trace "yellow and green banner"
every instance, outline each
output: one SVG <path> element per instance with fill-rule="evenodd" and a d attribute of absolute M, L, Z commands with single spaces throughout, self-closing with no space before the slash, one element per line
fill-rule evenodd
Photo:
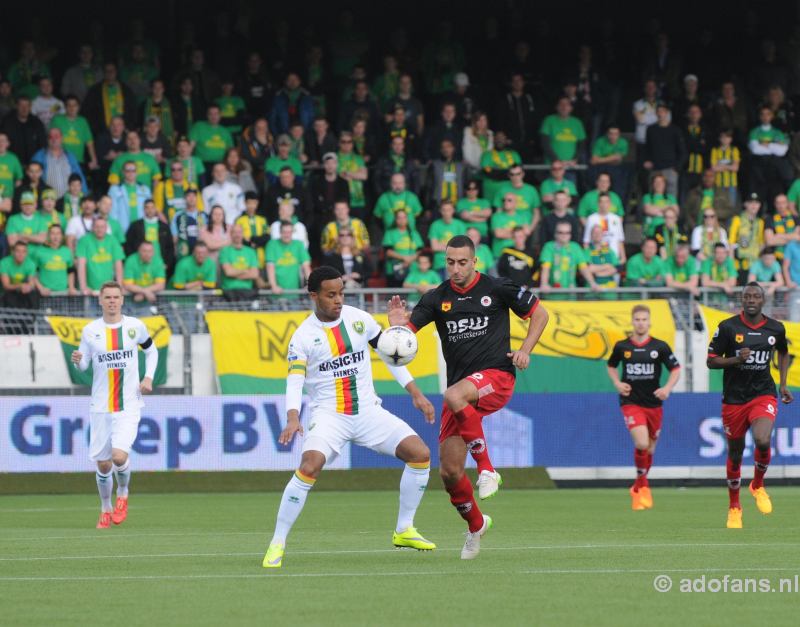
<path fill-rule="evenodd" d="M 280 394 L 285 393 L 288 345 L 294 331 L 311 312 L 261 313 L 212 311 L 205 314 L 211 337 L 216 371 L 222 394 Z M 418 334 L 419 353 L 408 368 L 423 392 L 438 393 L 438 352 L 434 326 L 430 325 Z M 398 394 L 403 392 L 384 364 L 374 352 L 370 351 L 375 387 L 378 394 Z M 373 317 L 385 328 L 389 326 L 386 314 L 378 314 Z"/>
<path fill-rule="evenodd" d="M 71 364 L 71 353 L 79 348 L 82 330 L 93 319 L 55 316 L 48 316 L 47 320 L 54 332 L 59 338 L 72 383 L 82 385 L 91 386 L 93 374 L 91 367 L 83 373 Z M 168 349 L 171 336 L 171 330 L 165 316 L 152 316 L 140 318 L 147 328 L 154 343 L 158 350 L 159 359 L 153 383 L 155 385 L 162 385 L 166 382 Z M 139 372 L 140 378 L 144 376 L 145 368 L 145 361 L 144 354 L 140 349 L 139 354 Z"/>
<path fill-rule="evenodd" d="M 789 388 L 800 389 L 800 364 L 797 359 L 800 355 L 800 323 L 782 321 L 786 330 L 788 348 L 791 360 L 787 380 Z M 727 312 L 704 306 L 699 306 L 708 332 L 709 340 L 721 322 L 726 319 L 738 314 Z M 723 370 L 709 370 L 709 391 L 722 391 Z M 771 365 L 771 371 L 775 382 L 779 383 L 778 357 L 775 353 Z"/>
<path fill-rule="evenodd" d="M 664 300 L 624 301 L 546 301 L 541 303 L 549 313 L 549 322 L 533 354 L 528 370 L 517 372 L 516 392 L 573 392 L 612 391 L 606 369 L 606 362 L 616 342 L 632 334 L 631 310 L 637 303 L 650 307 L 652 324 L 651 335 L 668 343 L 674 350 L 675 326 L 668 302 Z M 526 336 L 529 322 L 511 314 L 511 348 L 517 350 Z"/>

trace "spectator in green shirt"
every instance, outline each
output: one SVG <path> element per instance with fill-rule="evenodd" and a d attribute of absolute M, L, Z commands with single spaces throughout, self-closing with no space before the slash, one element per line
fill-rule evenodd
<path fill-rule="evenodd" d="M 302 242 L 293 239 L 294 225 L 288 220 L 280 224 L 280 238 L 268 241 L 266 249 L 267 275 L 270 288 L 274 294 L 279 295 L 286 289 L 300 289 L 311 273 L 310 257 L 307 248 Z"/>
<path fill-rule="evenodd" d="M 431 225 L 428 234 L 431 249 L 434 251 L 433 266 L 433 270 L 439 272 L 440 276 L 444 277 L 446 264 L 445 259 L 445 253 L 447 245 L 450 239 L 457 235 L 465 235 L 467 228 L 466 223 L 455 217 L 455 208 L 452 202 L 445 200 L 440 204 L 440 212 L 441 218 L 434 221 Z"/>
<path fill-rule="evenodd" d="M 540 257 L 541 266 L 540 277 L 540 291 L 545 293 L 554 288 L 576 288 L 576 276 L 579 272 L 588 285 L 594 290 L 599 289 L 588 267 L 584 251 L 578 243 L 571 240 L 572 234 L 572 225 L 566 221 L 562 221 L 556 224 L 555 239 L 544 244 Z"/>
<path fill-rule="evenodd" d="M 237 136 L 241 133 L 246 109 L 244 101 L 240 96 L 234 94 L 234 79 L 225 77 L 221 82 L 221 87 L 222 95 L 216 98 L 215 102 L 220 108 L 221 124 L 230 131 L 232 136 Z"/>
<path fill-rule="evenodd" d="M 774 247 L 766 247 L 762 249 L 759 259 L 751 266 L 748 277 L 748 282 L 758 282 L 766 291 L 768 296 L 772 297 L 777 289 L 785 286 L 785 283 L 780 263 L 776 260 L 776 252 Z"/>
<path fill-rule="evenodd" d="M 494 136 L 494 146 L 482 154 L 480 164 L 483 177 L 483 197 L 490 200 L 494 199 L 499 187 L 508 180 L 508 170 L 514 165 L 522 165 L 522 159 L 517 151 L 508 149 L 509 141 L 505 131 L 497 130 Z"/>
<path fill-rule="evenodd" d="M 584 225 L 589 215 L 597 212 L 599 194 L 604 192 L 608 194 L 611 201 L 611 212 L 624 218 L 624 206 L 621 198 L 615 192 L 611 190 L 612 183 L 610 175 L 605 172 L 601 172 L 596 179 L 596 188 L 583 195 L 578 206 L 577 214 Z"/>
<path fill-rule="evenodd" d="M 401 287 L 412 265 L 416 261 L 419 251 L 425 246 L 418 232 L 410 227 L 408 216 L 405 211 L 398 211 L 395 215 L 395 226 L 385 232 L 382 243 L 384 249 L 386 262 L 385 269 L 390 287 Z"/>
<path fill-rule="evenodd" d="M 488 221 L 492 214 L 492 210 L 489 201 L 484 198 L 479 197 L 480 189 L 480 183 L 475 180 L 471 180 L 466 184 L 464 197 L 458 200 L 456 204 L 456 210 L 459 218 L 468 226 L 476 228 L 482 238 L 488 238 Z"/>
<path fill-rule="evenodd" d="M 176 267 L 172 280 L 172 287 L 177 290 L 196 291 L 215 288 L 217 281 L 217 265 L 209 256 L 208 246 L 203 242 L 197 241 L 191 254 L 181 258 Z"/>
<path fill-rule="evenodd" d="M 607 172 L 613 182 L 612 190 L 622 198 L 627 198 L 628 182 L 630 174 L 630 167 L 624 162 L 629 152 L 629 142 L 621 136 L 620 128 L 615 124 L 611 124 L 607 129 L 604 136 L 598 137 L 593 146 L 590 162 L 591 166 L 588 174 L 590 180 L 595 178 L 602 171 Z"/>
<path fill-rule="evenodd" d="M 520 226 L 524 228 L 526 237 L 530 236 L 532 229 L 529 220 L 529 214 L 523 211 L 517 210 L 517 196 L 512 192 L 507 192 L 503 198 L 503 205 L 501 211 L 497 211 L 492 217 L 490 222 L 493 238 L 492 251 L 494 256 L 498 257 L 503 249 L 513 245 L 512 232 L 515 227 Z"/>
<path fill-rule="evenodd" d="M 122 247 L 115 237 L 108 233 L 108 222 L 104 216 L 96 216 L 92 225 L 92 233 L 86 235 L 78 241 L 76 249 L 76 265 L 79 289 L 83 295 L 97 295 L 102 284 L 108 281 L 114 280 L 123 285 L 123 261 L 125 257 Z"/>
<path fill-rule="evenodd" d="M 540 138 L 543 152 L 548 163 L 557 159 L 562 161 L 568 167 L 577 165 L 581 161 L 585 149 L 586 133 L 582 122 L 577 118 L 571 115 L 573 107 L 568 97 L 562 96 L 557 101 L 555 114 L 548 115 L 544 120 L 540 128 Z M 574 181 L 574 171 L 567 175 Z"/>
<path fill-rule="evenodd" d="M 491 250 L 486 244 L 482 243 L 480 231 L 474 227 L 469 227 L 466 234 L 471 240 L 475 247 L 475 251 L 476 261 L 475 266 L 476 270 L 482 273 L 487 273 L 495 266 L 495 260 Z"/>
<path fill-rule="evenodd" d="M 132 254 L 125 260 L 124 269 L 124 288 L 133 295 L 133 301 L 155 303 L 159 292 L 165 290 L 166 280 L 166 272 L 164 264 L 160 257 L 155 255 L 155 250 L 152 242 L 142 241 L 139 245 L 137 252 Z"/>
<path fill-rule="evenodd" d="M 349 190 L 351 213 L 355 218 L 366 219 L 365 211 L 366 199 L 364 189 L 364 183 L 368 178 L 368 171 L 364 159 L 354 151 L 354 138 L 351 131 L 342 131 L 339 138 L 339 150 L 337 154 L 339 175 L 347 181 Z"/>
<path fill-rule="evenodd" d="M 287 166 L 294 172 L 297 182 L 302 184 L 303 172 L 303 168 L 301 162 L 290 154 L 291 150 L 291 140 L 288 135 L 280 135 L 277 140 L 277 154 L 269 157 L 265 163 L 264 167 L 269 185 L 275 185 L 278 183 L 280 171 Z"/>
<path fill-rule="evenodd" d="M 115 185 L 120 183 L 123 177 L 123 168 L 129 162 L 133 162 L 136 167 L 136 183 L 146 187 L 152 192 L 153 186 L 162 178 L 161 170 L 155 158 L 141 150 L 141 139 L 138 131 L 129 131 L 126 136 L 126 151 L 118 155 L 113 161 L 109 172 L 108 181 L 110 185 Z"/>
<path fill-rule="evenodd" d="M 219 105 L 213 104 L 207 108 L 207 120 L 195 122 L 192 126 L 189 135 L 194 153 L 204 164 L 205 168 L 210 171 L 214 163 L 221 162 L 224 157 L 225 151 L 234 145 L 230 131 L 221 124 L 221 113 Z"/>
<path fill-rule="evenodd" d="M 9 246 L 12 247 L 20 241 L 33 246 L 43 244 L 46 240 L 48 221 L 36 211 L 36 202 L 33 192 L 22 192 L 20 199 L 20 206 L 21 212 L 10 217 L 6 226 L 6 234 Z"/>
<path fill-rule="evenodd" d="M 10 142 L 8 136 L 4 133 L 0 133 L 0 213 L 7 214 L 11 212 L 13 199 L 15 190 L 22 182 L 23 178 L 23 172 L 21 164 L 18 158 L 13 152 L 9 151 Z M 0 219 L 0 226 L 2 223 L 2 219 Z"/>
<path fill-rule="evenodd" d="M 653 236 L 657 227 L 664 224 L 664 214 L 667 209 L 672 209 L 678 212 L 679 208 L 677 200 L 672 194 L 667 193 L 667 182 L 664 174 L 655 174 L 651 180 L 651 191 L 643 196 L 642 201 L 643 211 L 645 216 L 644 231 L 646 236 Z"/>
<path fill-rule="evenodd" d="M 66 219 L 61 213 L 56 210 L 57 201 L 56 192 L 51 188 L 46 188 L 41 195 L 41 209 L 38 213 L 44 220 L 48 227 L 52 224 L 59 224 L 64 229 L 66 229 Z"/>
<path fill-rule="evenodd" d="M 566 168 L 564 164 L 560 160 L 556 160 L 551 163 L 550 170 L 550 177 L 543 181 L 540 188 L 541 195 L 541 199 L 545 206 L 545 212 L 549 212 L 554 201 L 554 196 L 557 191 L 565 191 L 572 199 L 577 200 L 578 194 L 575 184 L 565 176 Z"/>
<path fill-rule="evenodd" d="M 626 267 L 626 285 L 630 287 L 660 287 L 666 285 L 664 261 L 657 255 L 658 247 L 657 241 L 653 238 L 645 238 L 641 248 L 641 252 L 634 255 L 628 260 Z"/>
<path fill-rule="evenodd" d="M 86 164 L 88 155 L 88 168 L 94 170 L 99 167 L 95 148 L 94 139 L 88 122 L 85 117 L 79 115 L 80 107 L 80 100 L 75 95 L 67 95 L 65 99 L 65 113 L 56 115 L 50 123 L 50 128 L 59 128 L 62 133 L 63 148 L 73 154 L 80 164 Z"/>
<path fill-rule="evenodd" d="M 792 165 L 786 157 L 789 147 L 789 140 L 785 134 L 773 125 L 774 113 L 768 105 L 762 105 L 759 110 L 759 117 L 760 125 L 750 131 L 748 139 L 748 146 L 750 153 L 750 163 L 753 191 L 763 198 L 772 198 L 776 192 L 782 192 L 790 187 L 792 180 Z"/>
<path fill-rule="evenodd" d="M 382 221 L 385 230 L 390 229 L 394 223 L 398 212 L 406 213 L 410 227 L 413 231 L 416 227 L 416 218 L 422 214 L 423 210 L 419 199 L 415 193 L 407 189 L 405 175 L 401 173 L 396 173 L 391 175 L 391 188 L 379 197 L 373 210 L 374 217 Z"/>
<path fill-rule="evenodd" d="M 738 276 L 738 272 L 725 244 L 721 243 L 717 243 L 714 247 L 713 256 L 704 261 L 702 267 L 702 283 L 703 287 L 720 289 L 728 296 L 732 296 Z"/>
<path fill-rule="evenodd" d="M 244 244 L 243 230 L 241 224 L 234 224 L 230 229 L 231 244 L 221 249 L 219 259 L 222 270 L 222 290 L 249 290 L 255 287 L 263 287 L 264 283 L 259 273 L 258 257 L 254 249 Z"/>
<path fill-rule="evenodd" d="M 430 255 L 426 254 L 420 254 L 417 258 L 416 264 L 412 266 L 403 283 L 403 287 L 417 290 L 418 294 L 423 294 L 437 287 L 442 281 L 441 275 L 432 268 L 432 261 Z"/>
<path fill-rule="evenodd" d="M 2 284 L 3 292 L 0 302 L 5 307 L 13 308 L 34 309 L 38 308 L 38 295 L 35 282 L 36 266 L 34 262 L 28 258 L 28 245 L 22 241 L 18 241 L 13 245 L 11 254 L 0 261 L 0 284 Z"/>
<path fill-rule="evenodd" d="M 691 255 L 688 243 L 680 243 L 675 248 L 674 256 L 668 258 L 665 263 L 665 275 L 667 287 L 688 292 L 697 297 L 701 293 L 698 286 L 699 280 L 699 273 L 697 261 Z"/>
<path fill-rule="evenodd" d="M 67 292 L 71 295 L 77 295 L 78 291 L 75 287 L 75 279 L 73 255 L 69 248 L 64 245 L 64 235 L 62 227 L 58 224 L 51 224 L 48 230 L 46 245 L 37 248 L 32 257 L 37 266 L 37 273 L 36 280 L 37 288 L 41 296 L 49 296 L 51 292 Z"/>
<path fill-rule="evenodd" d="M 524 213 L 527 221 L 530 225 L 531 231 L 535 230 L 541 219 L 541 210 L 540 212 L 541 201 L 538 192 L 535 187 L 524 182 L 524 169 L 519 165 L 514 165 L 509 170 L 509 182 L 501 185 L 492 203 L 494 207 L 498 208 L 502 206 L 503 200 L 506 193 L 512 193 L 516 198 L 516 209 Z"/>
<path fill-rule="evenodd" d="M 590 244 L 585 252 L 589 266 L 589 270 L 595 278 L 598 285 L 605 290 L 617 287 L 619 282 L 619 259 L 616 253 L 608 244 L 605 237 L 605 232 L 599 223 L 592 228 L 590 235 Z"/>

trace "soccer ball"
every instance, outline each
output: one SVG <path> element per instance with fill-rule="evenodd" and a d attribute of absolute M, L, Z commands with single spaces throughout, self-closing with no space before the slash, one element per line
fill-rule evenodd
<path fill-rule="evenodd" d="M 418 342 L 416 336 L 412 330 L 404 326 L 392 326 L 382 332 L 378 340 L 376 351 L 383 361 L 389 365 L 394 366 L 402 366 L 406 365 L 412 361 L 418 352 Z"/>

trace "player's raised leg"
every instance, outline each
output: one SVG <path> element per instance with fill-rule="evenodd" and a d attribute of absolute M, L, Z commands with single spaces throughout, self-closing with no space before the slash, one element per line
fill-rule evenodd
<path fill-rule="evenodd" d="M 488 516 L 482 514 L 475 500 L 472 485 L 464 471 L 464 466 L 467 450 L 463 439 L 457 436 L 450 436 L 440 442 L 440 474 L 446 489 L 450 496 L 451 503 L 468 525 L 465 542 L 461 555 L 461 559 L 473 559 L 479 554 L 481 538 L 492 525 L 492 519 Z"/>
<path fill-rule="evenodd" d="M 764 476 L 767 470 L 771 457 L 771 438 L 773 426 L 773 419 L 765 417 L 761 417 L 754 420 L 751 424 L 751 431 L 755 445 L 754 456 L 755 465 L 754 472 L 754 478 L 750 484 L 749 489 L 756 502 L 757 507 L 762 514 L 769 514 L 773 511 L 771 500 L 764 487 Z"/>
<path fill-rule="evenodd" d="M 478 481 L 479 495 L 481 499 L 486 499 L 496 494 L 502 482 L 500 474 L 496 472 L 491 462 L 482 425 L 483 414 L 475 407 L 479 396 L 478 388 L 471 378 L 484 375 L 480 373 L 475 373 L 447 388 L 444 394 L 444 402 L 453 414 L 458 427 L 458 431 L 466 446 L 467 450 L 475 461 L 478 469 Z"/>
<path fill-rule="evenodd" d="M 418 435 L 413 435 L 403 439 L 397 447 L 395 456 L 406 463 L 400 482 L 399 509 L 395 532 L 392 538 L 393 545 L 400 548 L 411 548 L 419 550 L 434 550 L 437 546 L 425 538 L 418 532 L 414 524 L 415 515 L 423 497 L 429 480 L 430 470 L 430 450 Z"/>
<path fill-rule="evenodd" d="M 325 463 L 326 457 L 322 452 L 315 450 L 304 450 L 300 465 L 287 484 L 282 496 L 277 516 L 275 530 L 262 564 L 266 568 L 281 568 L 287 536 L 301 513 L 306 501 L 308 494 L 315 483 Z"/>
<path fill-rule="evenodd" d="M 741 470 L 741 464 L 745 445 L 745 441 L 744 437 L 728 439 L 728 452 L 726 464 L 726 474 L 729 496 L 729 507 L 726 526 L 733 529 L 739 529 L 743 527 L 742 518 L 742 512 L 740 500 Z"/>

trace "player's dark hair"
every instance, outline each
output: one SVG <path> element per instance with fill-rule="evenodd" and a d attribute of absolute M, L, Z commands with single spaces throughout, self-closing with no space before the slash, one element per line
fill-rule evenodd
<path fill-rule="evenodd" d="M 475 249 L 474 244 L 470 238 L 465 235 L 457 235 L 450 239 L 447 244 L 447 248 L 458 248 L 467 247 L 474 255 Z"/>
<path fill-rule="evenodd" d="M 341 273 L 335 268 L 323 265 L 313 270 L 310 274 L 308 280 L 307 289 L 309 293 L 315 292 L 313 293 L 319 292 L 321 286 L 324 281 L 337 279 L 342 277 Z"/>
<path fill-rule="evenodd" d="M 721 242 L 717 242 L 714 247 L 716 249 L 714 250 L 721 248 L 727 250 L 727 246 L 723 243 Z"/>
<path fill-rule="evenodd" d="M 748 282 L 745 286 L 745 290 L 747 288 L 754 288 L 759 289 L 763 297 L 765 295 L 765 291 L 763 287 L 759 283 L 755 281 L 750 281 L 752 282 Z"/>
<path fill-rule="evenodd" d="M 108 281 L 103 283 L 99 291 L 100 295 L 107 289 L 118 289 L 122 293 L 122 286 L 116 281 Z"/>

